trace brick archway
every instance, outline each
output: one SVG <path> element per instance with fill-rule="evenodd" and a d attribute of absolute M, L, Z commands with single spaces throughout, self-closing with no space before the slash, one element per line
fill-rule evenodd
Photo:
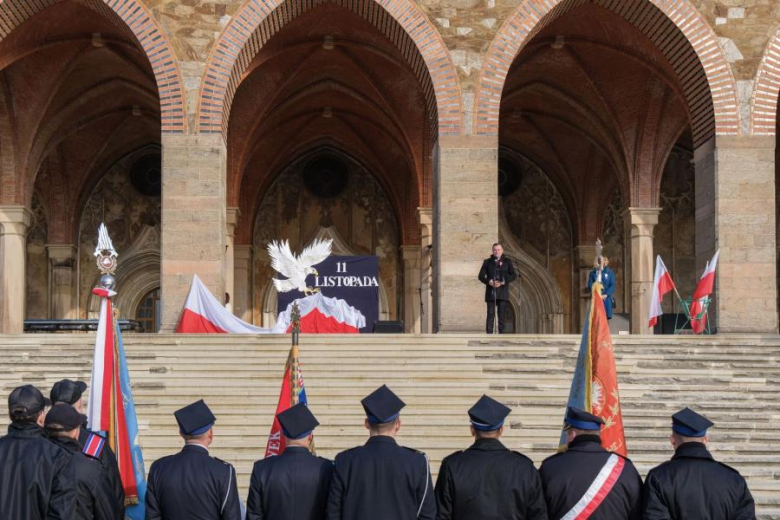
<path fill-rule="evenodd" d="M 751 135 L 776 135 L 777 114 L 780 88 L 780 30 L 778 30 L 767 46 L 756 76 L 754 92 L 751 102 L 750 131 Z"/>
<path fill-rule="evenodd" d="M 439 33 L 412 0 L 248 0 L 234 15 L 211 51 L 203 78 L 198 102 L 197 133 L 221 133 L 226 137 L 230 111 L 234 95 L 253 59 L 265 43 L 287 23 L 298 15 L 320 4 L 331 1 L 362 16 L 388 37 L 402 53 L 417 76 L 425 93 L 430 114 L 438 120 L 438 134 L 459 135 L 462 129 L 461 100 L 459 81 L 450 54 Z"/>
<path fill-rule="evenodd" d="M 160 100 L 161 116 L 162 133 L 184 133 L 186 129 L 186 120 L 184 110 L 184 89 L 180 71 L 171 47 L 165 34 L 141 0 L 78 0 L 76 1 L 118 23 L 117 17 L 132 33 L 140 44 L 154 72 Z M 0 4 L 0 40 L 4 39 L 15 29 L 34 15 L 55 4 L 61 0 L 40 0 L 33 2 L 29 0 L 6 0 Z"/>
<path fill-rule="evenodd" d="M 504 23 L 491 44 L 484 62 L 477 88 L 473 113 L 473 127 L 478 135 L 498 135 L 499 111 L 504 86 L 508 72 L 514 60 L 536 34 L 558 17 L 586 3 L 594 3 L 615 12 L 640 29 L 668 57 L 684 88 L 696 145 L 701 144 L 714 135 L 739 135 L 740 127 L 735 81 L 730 67 L 717 41 L 716 36 L 701 14 L 686 0 L 524 0 Z M 705 77 L 697 78 L 698 66 L 704 69 Z"/>

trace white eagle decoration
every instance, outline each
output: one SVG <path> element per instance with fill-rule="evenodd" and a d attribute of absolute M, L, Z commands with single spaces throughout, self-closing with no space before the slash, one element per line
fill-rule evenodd
<path fill-rule="evenodd" d="M 311 245 L 304 249 L 299 256 L 295 256 L 291 251 L 288 240 L 281 242 L 273 241 L 267 246 L 272 268 L 288 279 L 272 279 L 278 292 L 288 292 L 296 289 L 307 295 L 319 292 L 319 288 L 311 288 L 306 285 L 306 277 L 311 274 L 318 276 L 318 272 L 313 266 L 320 263 L 330 256 L 332 249 L 332 239 L 323 240 L 317 239 Z"/>

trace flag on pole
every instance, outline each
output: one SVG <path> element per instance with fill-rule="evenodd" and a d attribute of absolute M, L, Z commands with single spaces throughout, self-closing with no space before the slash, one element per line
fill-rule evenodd
<path fill-rule="evenodd" d="M 706 298 L 711 295 L 714 289 L 715 274 L 720 251 L 718 249 L 711 260 L 707 263 L 693 295 L 690 311 L 691 321 L 691 327 L 694 333 L 699 334 L 705 330 L 708 318 L 704 306 Z M 698 319 L 695 318 L 704 311 L 704 314 Z"/>
<path fill-rule="evenodd" d="M 648 327 L 652 327 L 656 325 L 659 316 L 663 315 L 662 305 L 662 301 L 665 294 L 673 290 L 675 285 L 667 269 L 659 254 L 656 259 L 656 264 L 651 301 L 649 321 Z"/>
<path fill-rule="evenodd" d="M 265 457 L 277 456 L 284 452 L 286 445 L 285 437 L 283 436 L 280 423 L 277 417 L 282 412 L 299 403 L 303 403 L 308 405 L 302 374 L 301 367 L 298 358 L 298 345 L 293 345 L 288 356 L 285 368 L 279 400 L 266 447 Z"/>
<path fill-rule="evenodd" d="M 125 493 L 126 517 L 132 520 L 142 520 L 145 515 L 144 499 L 146 487 L 142 453 L 139 443 L 137 421 L 121 334 L 112 307 L 111 298 L 117 294 L 113 291 L 105 288 L 96 288 L 91 292 L 101 298 L 100 315 L 95 344 L 87 418 L 90 429 L 104 433 L 108 440 L 108 444 L 116 456 L 120 474 Z"/>
<path fill-rule="evenodd" d="M 591 301 L 584 323 L 580 348 L 567 405 L 585 410 L 602 418 L 604 422 L 601 432 L 601 443 L 605 449 L 626 456 L 627 452 L 620 403 L 614 351 L 603 301 L 601 296 L 602 286 L 598 282 L 593 284 Z M 566 440 L 565 431 L 561 431 L 560 448 L 564 449 Z"/>

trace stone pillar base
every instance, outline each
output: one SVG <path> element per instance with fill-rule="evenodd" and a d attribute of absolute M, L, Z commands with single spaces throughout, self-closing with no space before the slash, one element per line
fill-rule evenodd
<path fill-rule="evenodd" d="M 577 261 L 578 277 L 579 284 L 577 289 L 579 296 L 578 302 L 579 304 L 579 318 L 578 325 L 576 330 L 581 330 L 584 324 L 585 318 L 591 298 L 591 294 L 587 287 L 588 281 L 596 255 L 596 245 L 580 245 L 575 248 Z"/>
<path fill-rule="evenodd" d="M 433 258 L 432 252 L 433 246 L 433 212 L 432 208 L 418 208 L 418 216 L 421 232 L 421 254 L 420 277 L 421 319 L 421 333 L 432 333 L 434 329 L 433 326 L 433 297 L 432 292 L 433 282 L 432 278 L 433 274 L 432 270 Z"/>
<path fill-rule="evenodd" d="M 26 304 L 26 235 L 32 220 L 32 213 L 25 206 L 0 206 L 0 266 L 0 298 L 2 302 L 0 310 L 0 333 L 22 333 Z"/>
<path fill-rule="evenodd" d="M 233 310 L 235 315 L 241 319 L 251 323 L 253 318 L 252 311 L 252 297 L 253 293 L 252 286 L 252 246 L 248 245 L 236 245 L 234 248 L 234 303 Z"/>
<path fill-rule="evenodd" d="M 419 334 L 421 331 L 420 314 L 420 262 L 421 246 L 401 246 L 404 268 L 404 332 Z"/>
<path fill-rule="evenodd" d="M 653 232 L 654 228 L 657 224 L 661 208 L 639 208 L 633 207 L 627 209 L 623 214 L 628 231 L 631 268 L 631 291 L 630 330 L 632 334 L 653 334 L 652 328 L 648 327 L 650 307 L 654 275 Z"/>
<path fill-rule="evenodd" d="M 51 319 L 76 319 L 79 315 L 77 292 L 77 264 L 78 250 L 75 245 L 46 244 L 49 262 L 50 300 L 51 306 L 49 315 Z"/>

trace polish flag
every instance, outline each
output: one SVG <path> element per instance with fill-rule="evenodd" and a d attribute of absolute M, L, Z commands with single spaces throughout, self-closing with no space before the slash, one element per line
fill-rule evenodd
<path fill-rule="evenodd" d="M 695 318 L 704 310 L 704 300 L 713 293 L 714 287 L 715 273 L 720 250 L 717 250 L 711 261 L 708 262 L 693 294 L 691 307 L 689 312 L 691 317 L 691 327 L 694 333 L 699 334 L 705 330 L 708 318 L 706 311 L 699 320 Z"/>
<path fill-rule="evenodd" d="M 220 303 L 203 283 L 195 274 L 176 331 L 178 333 L 242 333 L 247 334 L 270 333 L 270 329 L 264 329 L 245 322 L 234 315 L 224 307 Z"/>
<path fill-rule="evenodd" d="M 648 328 L 656 325 L 659 316 L 663 315 L 662 302 L 664 295 L 674 289 L 675 285 L 667 269 L 660 256 L 661 255 L 657 255 L 655 271 Z"/>

